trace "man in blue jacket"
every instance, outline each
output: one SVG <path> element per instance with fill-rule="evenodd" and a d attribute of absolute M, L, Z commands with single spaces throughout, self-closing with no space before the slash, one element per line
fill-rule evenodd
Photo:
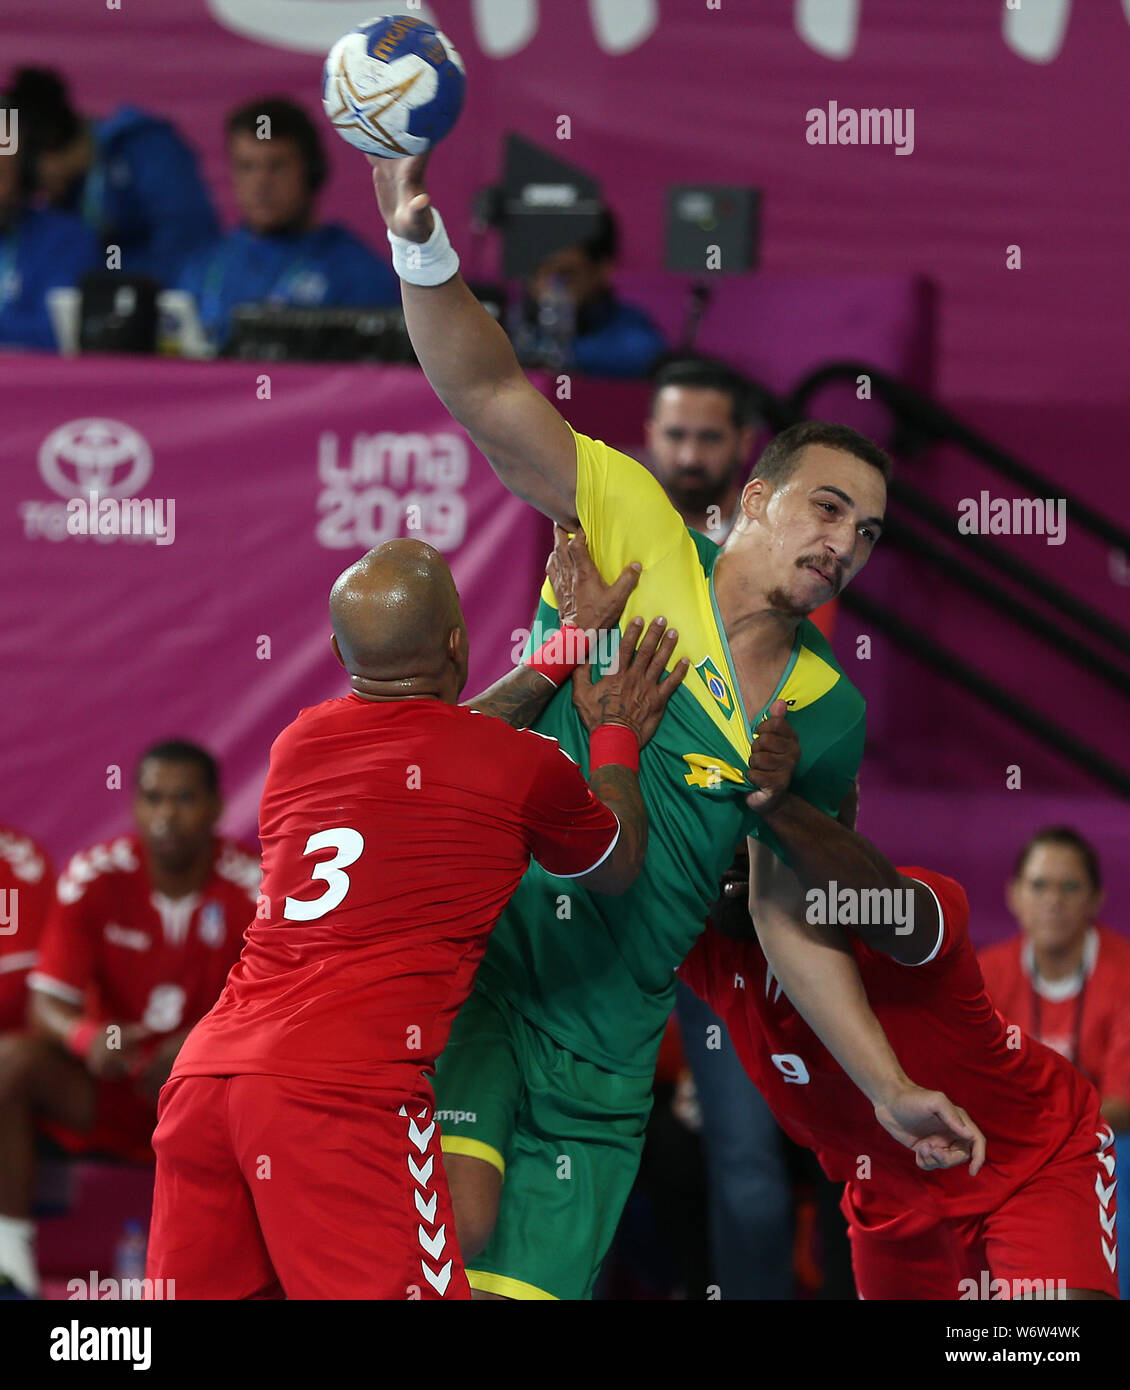
<path fill-rule="evenodd" d="M 28 206 L 33 179 L 25 141 L 20 140 L 13 152 L 0 158 L 0 346 L 52 350 L 57 347 L 47 304 L 47 292 L 55 287 L 72 286 L 99 263 L 99 248 L 93 235 L 75 215 Z"/>
<path fill-rule="evenodd" d="M 217 234 L 218 226 L 209 196 L 200 177 L 195 154 L 169 123 L 127 104 L 100 121 L 84 118 L 71 106 L 64 83 L 55 72 L 27 67 L 18 71 L 8 95 L 12 106 L 19 110 L 21 139 L 28 142 L 35 186 L 55 209 L 81 216 L 103 249 L 119 246 L 122 273 L 151 275 L 164 285 L 173 284 L 187 255 Z"/>
<path fill-rule="evenodd" d="M 618 257 L 619 232 L 615 216 L 606 208 L 601 210 L 598 228 L 588 240 L 548 255 L 524 289 L 524 312 L 531 323 L 538 318 L 539 305 L 547 292 L 563 291 L 571 299 L 574 323 L 572 344 L 562 365 L 570 365 L 591 376 L 631 378 L 646 377 L 668 347 L 660 330 L 643 309 L 620 300 L 611 287 L 612 273 Z"/>
<path fill-rule="evenodd" d="M 327 174 L 319 133 L 303 109 L 284 99 L 261 99 L 242 106 L 228 117 L 226 128 L 233 190 L 241 218 L 240 226 L 194 255 L 181 275 L 178 286 L 194 295 L 203 325 L 215 346 L 222 349 L 229 335 L 232 310 L 241 303 L 265 303 L 298 306 L 376 306 L 399 304 L 399 285 L 390 265 L 344 228 L 335 224 L 316 224 L 315 201 Z"/>

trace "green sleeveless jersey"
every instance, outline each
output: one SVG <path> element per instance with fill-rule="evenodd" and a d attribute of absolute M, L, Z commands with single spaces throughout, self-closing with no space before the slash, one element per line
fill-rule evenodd
<path fill-rule="evenodd" d="M 649 818 L 649 844 L 644 870 L 630 890 L 621 896 L 601 895 L 532 863 L 492 934 L 478 975 L 487 994 L 499 994 L 564 1047 L 599 1066 L 624 1075 L 650 1076 L 674 995 L 674 974 L 700 933 L 722 877 L 744 835 L 773 839 L 744 799 L 753 789 L 745 777 L 754 731 L 769 709 L 745 711 L 714 597 L 712 572 L 721 547 L 688 529 L 654 477 L 634 459 L 578 434 L 577 510 L 593 560 L 607 583 L 637 559 L 644 569 L 621 618 L 621 630 L 637 615 L 647 622 L 661 613 L 680 634 L 672 663 L 686 655 L 692 668 L 669 702 L 655 735 L 640 754 L 640 783 Z M 864 745 L 865 702 L 838 665 L 823 634 L 804 620 L 774 699 L 784 698 L 803 753 L 791 788 L 818 808 L 835 816 L 856 776 Z M 589 776 L 588 737 L 565 683 L 532 726 L 556 740 Z M 558 626 L 552 590 L 546 582 L 537 623 L 545 634 Z"/>

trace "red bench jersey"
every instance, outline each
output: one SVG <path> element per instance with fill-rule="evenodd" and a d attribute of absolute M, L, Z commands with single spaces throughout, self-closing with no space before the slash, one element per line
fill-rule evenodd
<path fill-rule="evenodd" d="M 32 986 L 83 1008 L 87 1017 L 100 1021 L 145 1024 L 155 1036 L 173 1033 L 192 1025 L 214 1004 L 239 953 L 244 931 L 254 913 L 259 873 L 257 859 L 231 840 L 216 836 L 211 876 L 199 892 L 173 901 L 153 890 L 139 837 L 129 834 L 75 854 L 59 879 L 35 971 L 28 979 Z"/>
<path fill-rule="evenodd" d="M 906 967 L 848 934 L 868 999 L 906 1073 L 917 1085 L 942 1092 L 967 1111 L 986 1136 L 987 1158 L 980 1174 L 971 1179 L 967 1166 L 926 1174 L 917 1169 L 913 1152 L 899 1144 L 878 1125 L 871 1105 L 788 1001 L 757 943 L 729 940 L 709 926 L 678 973 L 724 1020 L 741 1061 L 785 1130 L 799 1143 L 814 1149 L 829 1177 L 839 1182 L 870 1177 L 869 1189 L 899 1205 L 913 1204 L 943 1216 L 969 1215 L 994 1209 L 1062 1146 L 1095 1096 L 1087 1082 L 1051 1050 L 1030 1039 L 997 1012 L 986 991 L 968 931 L 969 906 L 963 888 L 953 880 L 919 868 L 900 868 L 899 873 L 928 885 L 942 908 L 942 937 L 930 962 Z"/>
<path fill-rule="evenodd" d="M 6 826 L 0 826 L 0 986 L 0 1032 L 24 1029 L 26 1019 L 27 977 L 34 963 L 43 928 L 53 895 L 54 877 L 49 857 L 31 838 Z"/>
<path fill-rule="evenodd" d="M 275 741 L 261 806 L 262 898 L 241 957 L 217 1006 L 186 1041 L 172 1075 L 270 1074 L 394 1088 L 414 1086 L 445 1045 L 455 1012 L 468 994 L 490 930 L 533 856 L 552 874 L 574 877 L 595 867 L 611 850 L 620 831 L 615 815 L 594 797 L 575 763 L 551 739 L 431 698 L 372 703 L 352 694 L 305 710 Z M 576 930 L 563 911 L 560 930 Z"/>

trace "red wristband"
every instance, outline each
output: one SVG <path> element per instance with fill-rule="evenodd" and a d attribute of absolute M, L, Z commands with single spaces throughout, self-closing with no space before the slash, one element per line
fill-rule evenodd
<path fill-rule="evenodd" d="M 563 623 L 542 645 L 539 649 L 526 659 L 524 664 L 542 674 L 559 688 L 571 675 L 577 666 L 589 660 L 591 650 L 589 633 L 570 623 Z"/>
<path fill-rule="evenodd" d="M 68 1032 L 65 1045 L 70 1052 L 84 1062 L 94 1039 L 101 1030 L 103 1025 L 93 1020 L 85 1019 L 79 1019 Z"/>
<path fill-rule="evenodd" d="M 637 773 L 639 768 L 639 742 L 635 731 L 623 725 L 613 724 L 601 724 L 590 735 L 590 772 L 610 764 L 624 765 Z"/>

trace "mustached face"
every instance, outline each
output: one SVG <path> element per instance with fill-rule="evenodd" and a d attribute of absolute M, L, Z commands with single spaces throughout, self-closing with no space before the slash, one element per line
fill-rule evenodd
<path fill-rule="evenodd" d="M 746 552 L 758 588 L 767 594 L 772 608 L 802 617 L 837 596 L 866 563 L 880 535 L 886 503 L 886 484 L 878 469 L 858 458 L 824 445 L 810 445 L 803 450 L 790 477 L 775 486 L 755 477 L 741 495 L 744 523 L 732 542 L 736 551 Z"/>

